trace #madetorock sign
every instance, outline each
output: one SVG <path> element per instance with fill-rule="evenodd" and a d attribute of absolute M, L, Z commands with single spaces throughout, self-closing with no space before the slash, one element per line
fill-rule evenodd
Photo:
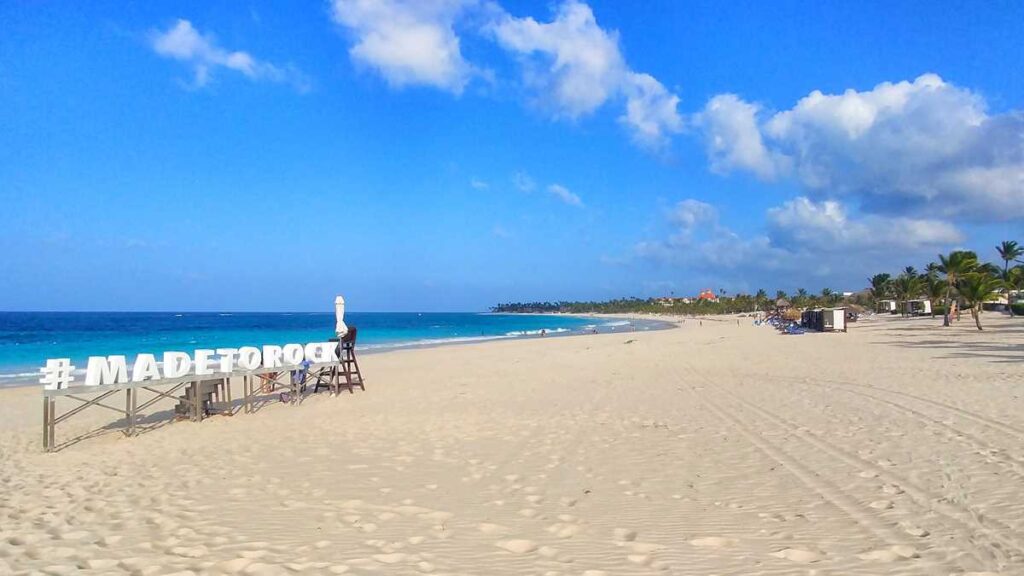
<path fill-rule="evenodd" d="M 46 390 L 57 390 L 74 387 L 86 387 L 126 383 L 135 383 L 191 376 L 207 376 L 215 374 L 231 374 L 235 369 L 248 370 L 294 367 L 306 361 L 313 363 L 338 362 L 337 342 L 317 342 L 305 344 L 267 345 L 261 347 L 247 346 L 236 348 L 198 349 L 193 354 L 177 351 L 164 352 L 159 363 L 155 354 L 138 354 L 130 366 L 126 356 L 121 355 L 89 357 L 83 384 L 78 384 L 73 374 L 75 367 L 69 358 L 48 359 L 45 366 L 40 369 L 42 375 L 40 382 Z"/>

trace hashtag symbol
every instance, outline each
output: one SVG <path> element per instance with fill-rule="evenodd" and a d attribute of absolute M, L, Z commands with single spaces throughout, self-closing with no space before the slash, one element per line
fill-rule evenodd
<path fill-rule="evenodd" d="M 44 389 L 51 390 L 56 390 L 66 388 L 75 379 L 72 375 L 72 371 L 75 367 L 71 364 L 71 360 L 66 358 L 60 359 L 48 359 L 45 367 L 41 368 L 42 377 L 39 382 L 44 385 Z"/>

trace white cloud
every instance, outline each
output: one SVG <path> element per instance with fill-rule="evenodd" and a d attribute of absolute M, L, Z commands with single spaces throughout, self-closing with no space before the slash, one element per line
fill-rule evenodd
<path fill-rule="evenodd" d="M 335 21 L 349 29 L 355 37 L 355 43 L 349 51 L 352 60 L 377 70 L 391 86 L 425 85 L 460 94 L 470 79 L 474 70 L 461 53 L 460 40 L 454 29 L 454 22 L 468 6 L 476 4 L 475 0 L 332 0 L 332 16 Z"/>
<path fill-rule="evenodd" d="M 521 171 L 515 173 L 512 178 L 513 185 L 521 192 L 531 192 L 535 189 L 536 185 L 533 179 L 526 173 Z"/>
<path fill-rule="evenodd" d="M 933 74 L 925 74 L 911 82 L 883 83 L 868 91 L 848 90 L 841 94 L 827 95 L 815 90 L 790 109 L 766 116 L 759 107 L 730 94 L 713 97 L 694 122 L 704 130 L 712 168 L 717 171 L 748 170 L 765 180 L 783 177 L 795 178 L 813 197 L 847 196 L 859 199 L 862 209 L 873 212 L 971 218 L 979 220 L 1024 218 L 1024 113 L 989 114 L 982 96 L 947 82 Z"/>
<path fill-rule="evenodd" d="M 493 236 L 504 239 L 511 237 L 511 233 L 500 224 L 493 225 L 492 232 Z"/>
<path fill-rule="evenodd" d="M 194 84 L 198 87 L 203 87 L 208 83 L 214 70 L 222 68 L 238 72 L 253 80 L 262 80 L 291 83 L 301 91 L 308 90 L 308 79 L 292 67 L 281 67 L 257 59 L 245 51 L 230 51 L 219 46 L 212 34 L 201 34 L 188 20 L 180 19 L 165 31 L 151 33 L 151 45 L 154 51 L 161 56 L 190 64 L 194 74 Z"/>
<path fill-rule="evenodd" d="M 769 236 L 775 246 L 790 250 L 812 249 L 818 252 L 868 252 L 915 251 L 959 244 L 964 240 L 963 235 L 951 224 L 938 220 L 868 215 L 858 219 L 851 218 L 844 207 L 836 201 L 815 202 L 805 197 L 798 197 L 768 211 Z"/>
<path fill-rule="evenodd" d="M 683 121 L 677 110 L 679 98 L 667 90 L 663 85 L 650 75 L 630 72 L 627 77 L 625 92 L 627 96 L 626 111 L 618 120 L 630 129 L 634 142 L 643 147 L 656 150 L 664 148 L 668 143 L 670 135 L 680 132 L 683 127 Z"/>
<path fill-rule="evenodd" d="M 513 17 L 496 2 L 484 0 L 331 0 L 332 19 L 352 33 L 354 43 L 349 52 L 352 60 L 376 71 L 394 88 L 420 84 L 460 94 L 475 76 L 493 78 L 493 72 L 473 65 L 462 55 L 462 33 L 480 33 L 517 58 L 522 66 L 522 82 L 538 105 L 556 118 L 577 119 L 593 113 L 610 101 L 624 102 L 625 109 L 618 119 L 638 146 L 659 152 L 669 144 L 671 135 L 680 132 L 684 121 L 676 109 L 680 100 L 651 75 L 632 71 L 627 65 L 619 47 L 618 33 L 600 27 L 589 5 L 578 0 L 565 0 L 556 5 L 551 22 L 541 22 L 531 17 Z"/>
<path fill-rule="evenodd" d="M 560 184 L 552 184 L 548 186 L 548 192 L 552 194 L 564 203 L 571 206 L 582 207 L 583 203 L 579 196 Z"/>
<path fill-rule="evenodd" d="M 714 97 L 709 101 L 702 112 L 694 116 L 694 125 L 704 131 L 707 147 L 707 151 L 713 171 L 723 173 L 736 169 L 745 169 L 753 172 L 763 179 L 774 179 L 780 163 L 765 146 L 757 120 L 760 109 L 758 105 L 745 102 L 733 94 L 723 94 Z"/>
<path fill-rule="evenodd" d="M 696 200 L 685 200 L 677 204 L 666 216 L 674 228 L 665 238 L 641 242 L 634 246 L 634 253 L 640 257 L 733 283 L 742 283 L 765 278 L 776 284 L 811 284 L 829 277 L 858 287 L 866 275 L 881 270 L 896 269 L 908 264 L 920 265 L 940 251 L 959 245 L 964 237 L 953 225 L 937 220 L 871 215 L 854 216 L 836 201 L 815 202 L 805 197 L 799 197 L 768 210 L 766 232 L 745 237 L 721 224 L 715 207 Z"/>
<path fill-rule="evenodd" d="M 718 212 L 715 207 L 707 203 L 693 199 L 686 199 L 677 203 L 669 213 L 669 221 L 675 224 L 686 230 L 690 230 L 699 225 L 711 222 L 717 222 L 718 218 Z"/>
<path fill-rule="evenodd" d="M 488 182 L 476 178 L 470 179 L 470 186 L 475 189 L 483 191 L 484 190 L 488 190 L 490 186 Z"/>
<path fill-rule="evenodd" d="M 593 112 L 618 91 L 627 70 L 624 60 L 619 50 L 617 34 L 601 29 L 588 5 L 570 0 L 558 6 L 554 20 L 548 23 L 541 23 L 531 17 L 517 18 L 507 14 L 493 26 L 494 37 L 503 48 L 526 57 L 542 55 L 542 61 L 523 60 L 528 66 L 524 78 L 529 85 L 551 97 L 555 114 L 575 118 Z"/>
<path fill-rule="evenodd" d="M 523 83 L 539 95 L 538 101 L 556 117 L 574 119 L 593 113 L 610 100 L 625 98 L 627 108 L 619 121 L 629 130 L 633 141 L 645 148 L 660 149 L 668 143 L 668 135 L 682 130 L 682 119 L 676 109 L 679 99 L 652 76 L 632 71 L 626 63 L 619 46 L 617 32 L 601 29 L 589 5 L 575 0 L 567 0 L 558 5 L 551 22 L 539 22 L 530 16 L 520 18 L 505 14 L 490 26 L 490 30 L 501 47 L 519 56 L 523 67 Z"/>

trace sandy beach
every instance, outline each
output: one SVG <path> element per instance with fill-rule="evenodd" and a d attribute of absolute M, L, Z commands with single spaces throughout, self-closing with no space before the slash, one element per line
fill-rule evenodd
<path fill-rule="evenodd" d="M 846 333 L 780 336 L 745 319 L 688 320 L 673 330 L 511 341 L 390 352 L 363 357 L 366 392 L 312 396 L 299 406 L 272 404 L 253 414 L 163 425 L 129 440 L 110 430 L 48 455 L 40 452 L 40 392 L 38 388 L 0 390 L 0 574 L 566 574 L 1024 574 L 1024 322 L 987 313 L 985 332 L 977 332 L 968 316 L 951 329 L 939 329 L 940 319 L 867 318 Z M 59 442 L 111 421 L 105 412 L 94 408 L 87 417 L 58 428 Z"/>

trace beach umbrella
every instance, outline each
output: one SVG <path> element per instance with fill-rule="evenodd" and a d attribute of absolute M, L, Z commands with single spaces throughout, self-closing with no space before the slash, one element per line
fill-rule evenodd
<path fill-rule="evenodd" d="M 345 302 L 344 298 L 340 295 L 336 297 L 335 303 L 336 323 L 336 334 L 339 339 L 343 337 L 348 333 L 348 328 L 344 322 Z"/>

